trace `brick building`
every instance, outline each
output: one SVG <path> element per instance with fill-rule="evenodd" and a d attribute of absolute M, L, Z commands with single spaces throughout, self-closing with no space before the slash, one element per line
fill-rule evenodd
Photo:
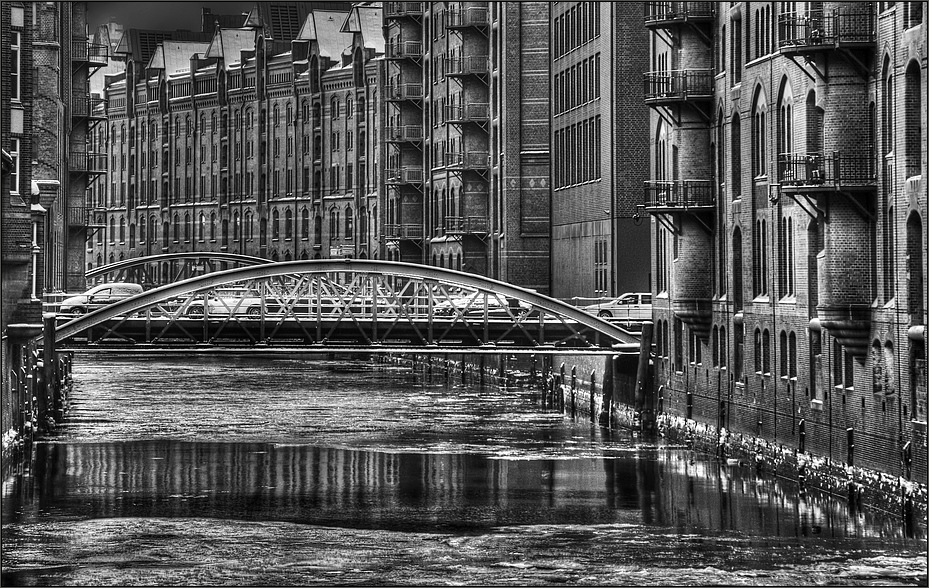
<path fill-rule="evenodd" d="M 639 80 L 648 67 L 647 33 L 641 25 L 640 3 L 556 2 L 552 7 L 551 20 L 552 162 L 552 292 L 555 297 L 608 297 L 631 291 L 649 290 L 649 225 L 642 221 L 637 205 L 641 204 L 641 186 L 648 176 L 647 109 Z"/>
<path fill-rule="evenodd" d="M 711 426 L 759 436 L 783 447 L 926 482 L 926 369 L 927 257 L 926 124 L 927 36 L 925 6 L 920 2 L 647 2 L 644 22 L 650 33 L 650 70 L 645 76 L 645 102 L 652 108 L 650 158 L 651 176 L 646 184 L 646 210 L 651 214 L 657 357 L 655 383 L 664 410 Z"/>
<path fill-rule="evenodd" d="M 89 86 L 90 74 L 106 63 L 106 48 L 88 41 L 85 2 L 55 3 L 4 3 L 0 13 L 2 20 L 2 57 L 5 73 L 0 84 L 2 117 L 0 141 L 12 157 L 11 175 L 2 195 L 2 236 L 3 326 L 15 322 L 39 322 L 42 309 L 41 300 L 47 295 L 83 287 L 84 249 L 88 220 L 85 196 L 88 187 L 100 173 L 99 158 L 88 150 L 88 139 L 99 118 Z"/>
<path fill-rule="evenodd" d="M 386 124 L 383 150 L 386 189 L 385 232 L 387 259 L 416 262 L 476 273 L 549 292 L 549 230 L 550 214 L 548 69 L 548 3 L 451 2 L 447 3 L 386 2 L 384 13 L 384 35 L 386 39 L 384 94 Z"/>
<path fill-rule="evenodd" d="M 0 6 L 0 61 L 3 65 L 0 80 L 0 142 L 3 154 L 3 179 L 0 197 L 0 330 L 2 334 L 2 416 L 3 460 L 7 457 L 14 413 L 11 374 L 20 364 L 21 347 L 26 337 L 33 336 L 41 323 L 44 300 L 71 289 L 83 288 L 83 257 L 88 219 L 85 198 L 88 186 L 99 175 L 98 158 L 88 148 L 88 140 L 100 116 L 89 88 L 89 76 L 106 62 L 106 48 L 88 41 L 85 2 L 3 2 Z"/>

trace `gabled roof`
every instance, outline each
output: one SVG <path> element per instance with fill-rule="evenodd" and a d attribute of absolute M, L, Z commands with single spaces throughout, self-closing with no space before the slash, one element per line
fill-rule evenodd
<path fill-rule="evenodd" d="M 210 44 L 204 42 L 182 41 L 175 41 L 167 40 L 159 44 L 146 68 L 164 70 L 164 75 L 168 77 L 183 71 L 189 71 L 191 57 L 195 54 L 203 54 Z"/>
<path fill-rule="evenodd" d="M 149 63 L 159 43 L 166 40 L 208 42 L 212 34 L 179 30 L 175 31 L 154 30 L 133 28 L 124 30 L 114 53 L 136 62 Z"/>
<path fill-rule="evenodd" d="M 214 35 L 205 54 L 205 58 L 218 58 L 222 60 L 224 69 L 228 70 L 232 64 L 240 62 L 242 51 L 250 52 L 255 50 L 257 31 L 245 28 L 238 29 L 218 29 Z"/>
<path fill-rule="evenodd" d="M 352 33 L 343 31 L 342 26 L 349 13 L 341 11 L 332 11 L 316 10 L 309 14 L 296 39 L 301 40 L 316 40 L 319 50 L 319 55 L 330 58 L 334 61 L 340 61 L 340 57 L 352 43 Z"/>
<path fill-rule="evenodd" d="M 382 7 L 378 4 L 362 4 L 354 6 L 342 26 L 342 31 L 348 33 L 360 33 L 366 48 L 374 49 L 376 54 L 383 54 L 385 50 L 385 41 L 382 29 Z"/>

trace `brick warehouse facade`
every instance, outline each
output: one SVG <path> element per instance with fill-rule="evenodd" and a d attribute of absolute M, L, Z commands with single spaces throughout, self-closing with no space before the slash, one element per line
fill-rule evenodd
<path fill-rule="evenodd" d="M 645 101 L 651 108 L 651 178 L 646 184 L 646 209 L 652 216 L 656 349 L 655 385 L 662 410 L 717 430 L 756 436 L 787 450 L 824 456 L 834 463 L 864 467 L 926 484 L 926 376 L 927 253 L 926 132 L 927 28 L 924 2 L 789 2 L 645 2 L 645 25 L 650 31 L 650 71 L 645 76 Z"/>
<path fill-rule="evenodd" d="M 549 176 L 548 31 L 548 3 L 453 2 L 449 3 L 386 2 L 384 16 L 384 34 L 386 38 L 385 102 L 387 121 L 384 150 L 387 202 L 385 224 L 388 259 L 416 262 L 477 273 L 542 291 L 549 292 Z"/>
<path fill-rule="evenodd" d="M 6 456 L 13 415 L 11 371 L 18 366 L 22 333 L 41 324 L 44 299 L 57 293 L 83 286 L 83 257 L 87 226 L 85 195 L 88 187 L 98 175 L 87 141 L 99 118 L 94 113 L 89 84 L 90 75 L 105 62 L 105 49 L 88 41 L 85 2 L 5 2 L 0 5 L 0 59 L 4 74 L 0 80 L 0 135 L 4 159 L 3 183 L 0 192 L 0 293 L 0 329 L 2 333 L 2 425 L 4 460 Z"/>
<path fill-rule="evenodd" d="M 86 3 L 5 3 L 2 10 L 3 64 L 10 64 L 2 83 L 2 145 L 13 157 L 10 182 L 2 197 L 3 322 L 38 322 L 42 311 L 41 300 L 45 294 L 83 287 L 83 253 L 87 223 L 85 193 L 98 174 L 87 148 L 89 135 L 99 119 L 94 113 L 89 88 L 89 76 L 105 62 L 105 49 L 89 42 L 86 29 Z M 33 256 L 33 224 L 37 226 L 37 255 Z"/>
<path fill-rule="evenodd" d="M 647 32 L 641 25 L 640 3 L 558 2 L 552 5 L 552 162 L 552 293 L 558 298 L 615 296 L 629 291 L 647 291 L 649 287 L 649 227 L 636 207 L 641 201 L 641 187 L 648 175 L 647 126 L 648 112 L 639 80 L 648 67 Z"/>
<path fill-rule="evenodd" d="M 293 41 L 275 41 L 253 11 L 241 29 L 218 28 L 214 34 L 126 30 L 116 52 L 126 61 L 126 74 L 111 76 L 107 84 L 107 126 L 109 153 L 107 185 L 93 194 L 94 225 L 102 228 L 87 243 L 87 269 L 142 255 L 187 251 L 228 251 L 280 260 L 349 257 L 411 261 L 461 269 L 548 291 L 548 242 L 549 210 L 547 5 L 491 4 L 484 2 L 450 6 L 408 3 L 357 3 L 338 10 L 313 7 Z M 502 100 L 519 88 L 520 101 Z M 518 59 L 507 52 L 521 46 Z M 434 39 L 431 49 L 421 39 Z"/>

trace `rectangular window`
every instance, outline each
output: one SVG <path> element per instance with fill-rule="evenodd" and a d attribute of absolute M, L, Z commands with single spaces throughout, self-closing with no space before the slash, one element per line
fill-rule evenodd
<path fill-rule="evenodd" d="M 19 101 L 21 96 L 21 78 L 20 74 L 21 70 L 20 45 L 21 33 L 17 31 L 11 32 L 10 61 L 10 76 L 11 100 L 15 101 Z"/>
<path fill-rule="evenodd" d="M 10 153 L 12 160 L 10 179 L 10 191 L 11 195 L 20 195 L 20 139 L 16 138 L 12 138 L 11 141 Z"/>

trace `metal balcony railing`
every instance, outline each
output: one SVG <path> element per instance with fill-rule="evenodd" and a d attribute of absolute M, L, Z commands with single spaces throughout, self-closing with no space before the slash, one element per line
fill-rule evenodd
<path fill-rule="evenodd" d="M 390 169 L 385 170 L 386 178 L 386 182 L 389 184 L 421 184 L 423 181 L 423 169 L 421 168 L 412 168 Z"/>
<path fill-rule="evenodd" d="M 711 208 L 715 206 L 715 200 L 713 186 L 713 182 L 709 180 L 691 180 L 659 181 L 645 181 L 645 203 L 646 209 L 660 208 L 665 209 L 680 209 Z"/>
<path fill-rule="evenodd" d="M 485 234 L 488 232 L 489 222 L 485 216 L 451 216 L 444 219 L 444 232 L 447 234 Z"/>
<path fill-rule="evenodd" d="M 489 69 L 489 55 L 474 55 L 476 56 L 458 57 L 450 57 L 445 59 L 445 73 L 449 76 L 478 75 L 484 75 L 488 73 Z"/>
<path fill-rule="evenodd" d="M 490 161 L 489 152 L 483 151 L 471 151 L 464 153 L 449 152 L 445 154 L 445 165 L 450 168 L 456 168 L 474 170 L 486 169 L 490 167 Z"/>
<path fill-rule="evenodd" d="M 469 7 L 464 9 L 451 9 L 446 12 L 446 28 L 453 29 L 472 27 L 486 27 L 489 22 L 489 17 L 488 9 L 484 7 Z"/>
<path fill-rule="evenodd" d="M 679 1 L 671 2 L 645 2 L 645 26 L 660 26 L 666 24 L 691 21 L 712 21 L 715 15 L 716 2 L 703 1 L 698 2 Z"/>
<path fill-rule="evenodd" d="M 422 16 L 424 9 L 424 2 L 385 2 L 385 16 L 389 18 L 405 17 L 410 16 Z"/>
<path fill-rule="evenodd" d="M 79 151 L 71 151 L 69 154 L 69 167 L 72 172 L 95 173 L 105 173 L 107 170 L 107 153 L 98 153 Z"/>
<path fill-rule="evenodd" d="M 85 207 L 68 207 L 68 216 L 67 218 L 68 226 L 73 227 L 85 227 L 90 225 L 93 218 L 92 209 Z"/>
<path fill-rule="evenodd" d="M 108 65 L 108 45 L 91 43 L 85 39 L 79 38 L 74 38 L 71 43 L 71 58 L 73 62 L 86 62 L 100 67 Z"/>
<path fill-rule="evenodd" d="M 389 142 L 419 142 L 423 140 L 423 127 L 415 125 L 405 125 L 403 126 L 397 126 L 385 127 L 385 140 Z"/>
<path fill-rule="evenodd" d="M 386 224 L 384 228 L 384 234 L 387 239 L 406 240 L 418 240 L 424 238 L 424 231 L 421 224 Z"/>
<path fill-rule="evenodd" d="M 397 59 L 418 58 L 422 57 L 423 51 L 423 44 L 419 41 L 406 41 L 392 40 L 385 44 L 385 57 L 388 59 Z"/>
<path fill-rule="evenodd" d="M 644 73 L 645 95 L 646 102 L 678 102 L 690 100 L 708 100 L 713 98 L 714 71 L 710 69 L 704 70 L 681 70 L 650 72 Z"/>
<path fill-rule="evenodd" d="M 870 3 L 849 3 L 849 5 L 827 12 L 821 11 L 787 12 L 778 15 L 778 46 L 782 52 L 803 52 L 853 46 L 873 46 L 876 41 L 876 25 L 874 11 Z"/>
<path fill-rule="evenodd" d="M 830 189 L 851 188 L 875 188 L 877 179 L 875 157 L 868 152 L 854 153 L 835 151 L 831 153 L 784 153 L 778 155 L 778 182 L 782 189 L 786 187 L 826 188 Z"/>
<path fill-rule="evenodd" d="M 397 101 L 404 100 L 421 100 L 423 96 L 423 85 L 416 83 L 400 83 L 387 85 L 385 89 L 385 96 L 387 100 Z"/>
<path fill-rule="evenodd" d="M 486 122 L 490 119 L 489 112 L 489 103 L 471 103 L 463 105 L 446 105 L 446 120 L 453 123 L 477 122 L 480 123 Z"/>
<path fill-rule="evenodd" d="M 79 117 L 83 118 L 87 117 L 106 118 L 106 100 L 102 98 L 98 98 L 87 95 L 74 95 L 71 100 L 71 111 L 73 117 Z"/>

